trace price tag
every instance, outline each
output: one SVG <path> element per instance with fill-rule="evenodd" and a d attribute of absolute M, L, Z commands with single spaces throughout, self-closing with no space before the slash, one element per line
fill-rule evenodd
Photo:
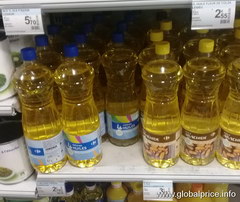
<path fill-rule="evenodd" d="M 192 0 L 192 23 L 191 27 L 193 30 L 200 29 L 222 29 L 233 28 L 234 24 L 236 5 L 236 0 Z"/>
<path fill-rule="evenodd" d="M 50 182 L 46 181 L 48 182 L 43 181 L 45 182 L 39 182 L 38 180 L 37 185 L 37 189 L 39 197 L 40 196 L 66 196 L 67 194 L 65 184 L 65 182 L 53 182 L 55 181 Z"/>
<path fill-rule="evenodd" d="M 143 182 L 143 192 L 144 200 L 153 201 L 173 201 L 174 194 L 173 191 L 173 183 L 172 181 L 154 180 L 146 180 L 144 181 Z"/>
<path fill-rule="evenodd" d="M 19 9 L 21 8 L 11 9 L 5 8 L 3 9 L 2 10 L 2 16 L 6 35 L 29 35 L 42 34 L 44 33 L 41 10 L 40 8 L 25 8 Z"/>

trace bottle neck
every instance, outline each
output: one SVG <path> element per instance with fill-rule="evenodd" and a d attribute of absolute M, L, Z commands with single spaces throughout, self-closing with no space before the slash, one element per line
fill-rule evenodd
<path fill-rule="evenodd" d="M 37 51 L 45 51 L 50 49 L 50 47 L 48 46 L 38 46 L 36 47 Z"/>
<path fill-rule="evenodd" d="M 65 62 L 77 62 L 78 61 L 78 57 L 66 57 L 64 58 Z"/>
<path fill-rule="evenodd" d="M 203 53 L 199 51 L 199 52 L 198 56 L 201 57 L 214 57 L 215 56 L 214 52 L 204 53 Z"/>
<path fill-rule="evenodd" d="M 33 66 L 37 63 L 36 59 L 34 60 L 28 61 L 24 60 L 26 61 L 23 61 L 23 66 L 27 67 L 28 66 Z"/>

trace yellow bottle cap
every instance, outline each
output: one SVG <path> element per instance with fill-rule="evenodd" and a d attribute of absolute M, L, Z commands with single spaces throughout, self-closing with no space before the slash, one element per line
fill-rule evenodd
<path fill-rule="evenodd" d="M 240 26 L 240 18 L 236 19 L 235 18 L 234 24 L 234 28 L 239 28 Z"/>
<path fill-rule="evenodd" d="M 135 192 L 142 192 L 143 190 L 143 186 L 141 182 L 135 182 L 131 184 L 132 188 Z"/>
<path fill-rule="evenodd" d="M 199 52 L 204 53 L 209 53 L 213 52 L 214 48 L 214 40 L 210 39 L 201 39 L 199 42 Z"/>
<path fill-rule="evenodd" d="M 234 35 L 236 39 L 240 39 L 240 28 L 238 28 L 234 30 Z"/>
<path fill-rule="evenodd" d="M 160 26 L 161 30 L 165 31 L 169 31 L 172 30 L 172 21 L 170 20 L 164 20 L 160 22 Z"/>
<path fill-rule="evenodd" d="M 158 43 L 155 45 L 155 53 L 158 55 L 166 55 L 170 53 L 170 43 L 167 41 L 162 41 Z"/>
<path fill-rule="evenodd" d="M 159 42 L 163 40 L 163 32 L 160 30 L 154 29 L 156 30 L 151 30 L 150 33 L 150 40 L 153 42 Z"/>
<path fill-rule="evenodd" d="M 209 32 L 209 30 L 207 29 L 204 29 L 200 30 L 196 30 L 197 33 L 201 34 L 205 34 Z"/>

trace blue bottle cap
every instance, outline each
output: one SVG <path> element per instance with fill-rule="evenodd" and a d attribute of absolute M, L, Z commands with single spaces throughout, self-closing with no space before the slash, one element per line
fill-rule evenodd
<path fill-rule="evenodd" d="M 48 34 L 51 35 L 56 35 L 60 33 L 60 26 L 58 25 L 48 25 L 47 28 Z"/>
<path fill-rule="evenodd" d="M 85 23 L 83 26 L 83 32 L 86 34 L 91 33 L 93 30 L 93 24 L 91 23 Z"/>
<path fill-rule="evenodd" d="M 97 184 L 94 182 L 85 182 L 85 185 L 88 186 L 93 186 Z"/>
<path fill-rule="evenodd" d="M 29 47 L 21 49 L 21 54 L 23 61 L 31 61 L 36 60 L 37 57 L 35 48 Z"/>
<path fill-rule="evenodd" d="M 64 56 L 67 57 L 77 57 L 78 55 L 78 49 L 76 45 L 74 44 L 67 44 L 69 45 L 64 45 Z"/>
<path fill-rule="evenodd" d="M 35 43 L 37 47 L 48 46 L 49 44 L 47 35 L 38 35 L 36 36 L 35 37 Z"/>
<path fill-rule="evenodd" d="M 116 33 L 113 33 L 112 37 L 112 41 L 115 43 L 123 43 L 124 41 L 124 37 L 123 33 L 119 32 L 114 32 Z"/>
<path fill-rule="evenodd" d="M 75 40 L 76 43 L 79 44 L 84 44 L 88 41 L 87 40 L 86 34 L 82 33 L 81 34 L 77 34 L 74 36 Z"/>
<path fill-rule="evenodd" d="M 117 30 L 120 32 L 126 32 L 128 28 L 128 26 L 126 22 L 127 21 L 120 21 L 117 25 Z"/>
<path fill-rule="evenodd" d="M 71 192 L 72 190 L 73 192 L 74 187 L 72 183 L 67 182 L 66 184 L 65 182 L 65 188 L 67 193 Z"/>

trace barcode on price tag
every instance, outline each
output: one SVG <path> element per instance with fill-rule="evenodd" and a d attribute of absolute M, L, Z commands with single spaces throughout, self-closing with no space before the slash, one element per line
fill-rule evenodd
<path fill-rule="evenodd" d="M 200 29 L 224 29 L 233 28 L 235 16 L 236 4 L 236 0 L 192 0 L 192 22 L 191 27 L 193 30 Z"/>
<path fill-rule="evenodd" d="M 43 34 L 44 32 L 43 26 L 41 9 L 39 8 L 27 8 L 17 9 L 19 8 L 13 9 L 6 8 L 2 9 L 2 16 L 6 35 L 28 35 Z"/>
<path fill-rule="evenodd" d="M 173 183 L 172 181 L 154 180 L 146 180 L 144 181 L 143 182 L 143 192 L 144 200 L 153 201 L 173 201 L 174 194 L 173 191 Z"/>
<path fill-rule="evenodd" d="M 37 189 L 39 197 L 40 196 L 65 196 L 67 195 L 66 191 L 65 182 L 53 182 L 55 181 L 49 182 L 50 181 L 44 182 L 39 182 L 38 180 L 37 185 Z"/>

